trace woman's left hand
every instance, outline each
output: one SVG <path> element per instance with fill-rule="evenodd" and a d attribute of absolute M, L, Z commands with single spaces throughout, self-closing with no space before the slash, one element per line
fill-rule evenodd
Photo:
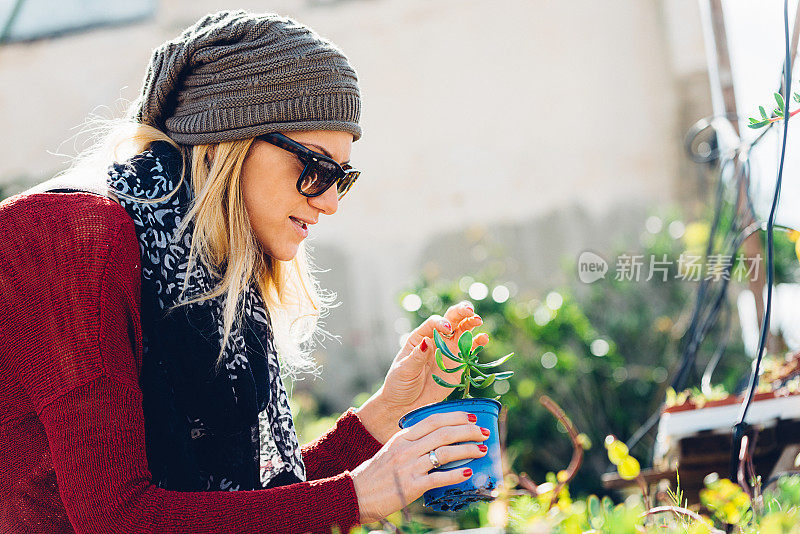
<path fill-rule="evenodd" d="M 398 419 L 410 411 L 419 407 L 444 400 L 453 390 L 437 384 L 432 377 L 433 372 L 448 383 L 459 383 L 463 372 L 446 373 L 439 368 L 435 361 L 435 346 L 432 338 L 434 329 L 438 331 L 453 353 L 458 353 L 457 340 L 464 331 L 471 330 L 484 323 L 468 301 L 449 307 L 443 317 L 435 315 L 430 317 L 409 335 L 408 339 L 393 361 L 382 386 L 357 412 L 366 429 L 381 443 L 385 443 L 399 430 Z M 474 336 L 473 347 L 488 344 L 488 334 L 482 333 Z M 445 356 L 444 360 L 447 367 L 458 365 Z"/>

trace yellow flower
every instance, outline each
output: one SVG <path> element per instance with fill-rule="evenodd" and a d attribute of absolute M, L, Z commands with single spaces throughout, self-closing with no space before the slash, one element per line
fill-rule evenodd
<path fill-rule="evenodd" d="M 750 506 L 750 500 L 748 496 L 742 491 L 733 498 L 732 501 L 734 505 L 740 508 L 745 508 Z"/>
<path fill-rule="evenodd" d="M 616 439 L 613 435 L 608 435 L 605 440 L 605 445 L 607 449 L 609 459 L 614 465 L 618 465 L 628 456 L 629 452 L 628 447 L 622 442 Z"/>
<path fill-rule="evenodd" d="M 726 523 L 733 524 L 737 524 L 741 519 L 741 514 L 739 509 L 732 502 L 728 502 L 723 505 L 721 512 L 724 519 Z"/>
<path fill-rule="evenodd" d="M 683 239 L 689 252 L 699 251 L 701 252 L 708 240 L 710 231 L 710 225 L 705 222 L 694 222 L 687 225 L 684 234 Z"/>
<path fill-rule="evenodd" d="M 626 480 L 632 480 L 636 478 L 640 473 L 640 465 L 638 461 L 634 458 L 630 456 L 626 456 L 618 466 L 618 470 L 620 477 Z"/>
<path fill-rule="evenodd" d="M 696 521 L 692 523 L 687 532 L 687 534 L 711 534 L 711 529 L 710 525 L 704 522 L 700 521 Z"/>

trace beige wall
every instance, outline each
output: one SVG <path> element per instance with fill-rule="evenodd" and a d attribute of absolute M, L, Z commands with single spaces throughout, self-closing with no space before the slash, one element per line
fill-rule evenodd
<path fill-rule="evenodd" d="M 518 272 L 507 273 L 525 289 L 546 285 L 564 256 L 609 242 L 616 231 L 635 226 L 649 207 L 675 201 L 681 182 L 680 139 L 687 111 L 705 106 L 702 45 L 694 0 L 643 1 L 637 0 L 572 1 L 540 0 L 355 0 L 347 2 L 281 2 L 172 0 L 163 2 L 156 18 L 140 24 L 28 44 L 7 46 L 0 50 L 0 126 L 6 134 L 0 160 L 0 182 L 42 179 L 60 167 L 60 160 L 44 151 L 71 151 L 71 146 L 60 144 L 96 105 L 113 106 L 117 97 L 133 98 L 138 90 L 150 50 L 206 12 L 224 8 L 271 9 L 297 18 L 343 47 L 358 71 L 362 83 L 364 138 L 354 145 L 352 158 L 364 174 L 335 217 L 322 221 L 314 235 L 320 265 L 332 269 L 321 280 L 339 292 L 343 305 L 333 312 L 328 325 L 343 338 L 318 354 L 327 364 L 324 383 L 313 385 L 340 405 L 347 402 L 353 374 L 378 377 L 396 351 L 398 335 L 391 326 L 402 313 L 396 303 L 397 294 L 425 264 L 451 276 L 480 265 L 470 255 L 468 231 L 486 233 L 505 243 L 507 253 L 517 258 Z"/>

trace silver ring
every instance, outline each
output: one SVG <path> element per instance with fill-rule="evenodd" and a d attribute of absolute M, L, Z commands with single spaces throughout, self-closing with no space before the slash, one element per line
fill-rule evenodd
<path fill-rule="evenodd" d="M 442 465 L 441 464 L 435 453 L 435 449 L 433 450 L 432 450 L 428 453 L 428 457 L 430 461 L 433 466 L 433 468 L 438 468 Z"/>

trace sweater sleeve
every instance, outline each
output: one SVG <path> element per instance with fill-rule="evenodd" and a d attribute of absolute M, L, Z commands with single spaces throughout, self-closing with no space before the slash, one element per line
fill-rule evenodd
<path fill-rule="evenodd" d="M 349 472 L 318 480 L 263 490 L 232 492 L 179 492 L 163 490 L 152 485 L 144 454 L 143 422 L 140 392 L 104 376 L 72 390 L 51 403 L 39 414 L 47 435 L 62 501 L 76 533 L 110 533 L 125 532 L 148 533 L 264 533 L 327 533 L 335 524 L 345 533 L 358 523 L 358 506 Z"/>
<path fill-rule="evenodd" d="M 374 456 L 382 446 L 365 428 L 356 414 L 354 409 L 350 408 L 338 419 L 333 427 L 321 437 L 302 447 L 302 452 L 308 479 L 313 480 L 336 475 L 353 469 L 360 464 Z"/>
<path fill-rule="evenodd" d="M 80 205 L 48 207 L 45 200 L 15 211 L 0 204 L 0 292 L 0 319 L 5 335 L 0 338 L 2 361 L 23 385 L 45 429 L 62 502 L 75 533 L 281 533 L 330 532 L 333 526 L 346 533 L 359 522 L 359 509 L 351 475 L 348 471 L 326 478 L 271 489 L 234 492 L 175 492 L 153 486 L 146 461 L 141 393 L 137 381 L 141 350 L 138 344 L 139 252 L 133 224 L 120 206 L 96 196 Z M 79 221 L 65 229 L 64 219 Z M 88 195 L 68 194 L 71 198 Z"/>

